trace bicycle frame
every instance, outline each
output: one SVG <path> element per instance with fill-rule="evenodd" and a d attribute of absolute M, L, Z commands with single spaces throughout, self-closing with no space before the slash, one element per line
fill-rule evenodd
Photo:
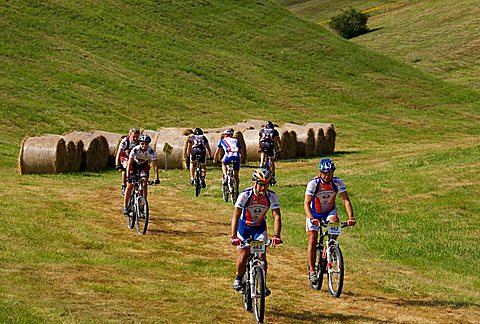
<path fill-rule="evenodd" d="M 226 186 L 222 185 L 222 191 L 223 198 L 225 202 L 228 202 L 228 195 L 232 196 L 231 197 L 232 203 L 234 204 L 236 203 L 236 199 L 238 195 L 238 185 L 237 180 L 235 177 L 232 163 L 230 163 L 226 166 L 227 170 L 226 179 Z"/>

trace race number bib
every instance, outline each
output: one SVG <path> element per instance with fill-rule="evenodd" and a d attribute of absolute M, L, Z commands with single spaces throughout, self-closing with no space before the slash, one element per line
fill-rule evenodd
<path fill-rule="evenodd" d="M 264 253 L 266 248 L 265 247 L 264 241 L 251 241 L 250 244 L 250 253 L 254 254 L 255 253 Z"/>
<path fill-rule="evenodd" d="M 328 234 L 331 235 L 340 235 L 341 233 L 341 228 L 340 223 L 329 223 L 327 229 Z"/>

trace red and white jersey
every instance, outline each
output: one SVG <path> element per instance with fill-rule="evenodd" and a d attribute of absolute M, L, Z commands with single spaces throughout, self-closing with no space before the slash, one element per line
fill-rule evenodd
<path fill-rule="evenodd" d="M 276 209 L 281 208 L 276 193 L 270 190 L 267 190 L 266 194 L 260 197 L 255 194 L 253 187 L 246 189 L 240 193 L 237 199 L 235 206 L 242 209 L 242 214 L 239 220 L 243 222 L 248 226 L 256 226 L 260 225 L 262 221 L 266 220 L 266 215 L 269 209 Z"/>
<path fill-rule="evenodd" d="M 137 145 L 138 145 L 138 141 L 136 142 L 132 142 L 130 136 L 126 136 L 124 137 L 123 137 L 119 144 L 119 148 L 121 149 L 122 153 L 123 156 L 128 157 L 132 149 Z"/>
<path fill-rule="evenodd" d="M 225 136 L 218 144 L 218 147 L 223 149 L 225 153 L 225 157 L 234 156 L 239 156 L 240 154 L 241 145 L 238 139 L 229 136 Z"/>
<path fill-rule="evenodd" d="M 145 151 L 142 151 L 141 147 L 142 146 L 138 145 L 131 150 L 129 157 L 131 159 L 133 158 L 136 163 L 140 164 L 151 161 L 156 161 L 157 157 L 155 150 L 149 146 L 148 147 Z"/>
<path fill-rule="evenodd" d="M 341 193 L 346 191 L 346 188 L 342 180 L 334 176 L 331 181 L 328 183 L 323 182 L 323 181 L 319 175 L 308 182 L 305 194 L 313 196 L 312 202 L 310 207 L 312 212 L 313 216 L 319 216 L 322 214 L 327 213 L 334 209 L 335 209 L 335 200 L 337 192 Z"/>

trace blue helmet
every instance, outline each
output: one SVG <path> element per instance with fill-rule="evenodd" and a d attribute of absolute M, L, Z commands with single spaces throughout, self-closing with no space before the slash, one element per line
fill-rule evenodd
<path fill-rule="evenodd" d="M 319 171 L 325 173 L 332 173 L 336 170 L 334 162 L 329 158 L 325 158 L 320 161 L 318 168 Z"/>

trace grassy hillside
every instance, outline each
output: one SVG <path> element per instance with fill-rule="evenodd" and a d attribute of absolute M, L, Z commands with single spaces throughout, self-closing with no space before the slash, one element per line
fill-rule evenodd
<path fill-rule="evenodd" d="M 6 134 L 0 140 L 0 172 L 5 184 L 1 187 L 0 262 L 0 321 L 31 322 L 145 321 L 150 322 L 250 322 L 252 318 L 241 309 L 240 297 L 229 288 L 233 279 L 235 251 L 228 242 L 232 206 L 220 200 L 220 170 L 209 169 L 207 189 L 195 200 L 185 170 L 161 172 L 162 184 L 149 192 L 152 220 L 147 236 L 140 237 L 127 229 L 120 214 L 119 175 L 113 171 L 64 175 L 16 175 L 15 163 L 21 139 L 27 135 L 83 129 L 98 129 L 123 132 L 133 125 L 148 128 L 167 126 L 220 126 L 250 117 L 302 123 L 306 121 L 334 122 L 338 130 L 335 159 L 339 175 L 346 182 L 359 223 L 341 236 L 347 267 L 345 290 L 340 300 L 327 298 L 326 293 L 310 290 L 306 283 L 303 196 L 306 182 L 315 175 L 317 159 L 279 162 L 277 191 L 282 207 L 285 245 L 271 250 L 268 283 L 274 294 L 267 300 L 267 321 L 283 323 L 299 322 L 462 321 L 473 322 L 480 315 L 478 231 L 480 208 L 480 165 L 478 161 L 480 125 L 479 92 L 440 80 L 397 60 L 342 39 L 318 25 L 302 20 L 275 2 L 229 1 L 42 2 L 6 2 L 0 6 L 0 123 Z M 242 187 L 248 186 L 253 164 L 242 167 Z"/>
<path fill-rule="evenodd" d="M 450 0 L 432 1 L 406 0 L 400 1 L 324 1 L 313 0 L 309 1 L 278 1 L 288 6 L 291 10 L 299 15 L 317 23 L 321 23 L 351 6 L 368 13 L 370 17 L 368 25 L 372 32 L 357 38 L 352 41 L 395 58 L 419 68 L 445 80 L 480 90 L 479 71 L 480 61 L 478 54 L 480 43 L 480 28 L 478 22 L 480 11 L 477 1 L 471 0 L 454 1 Z"/>

